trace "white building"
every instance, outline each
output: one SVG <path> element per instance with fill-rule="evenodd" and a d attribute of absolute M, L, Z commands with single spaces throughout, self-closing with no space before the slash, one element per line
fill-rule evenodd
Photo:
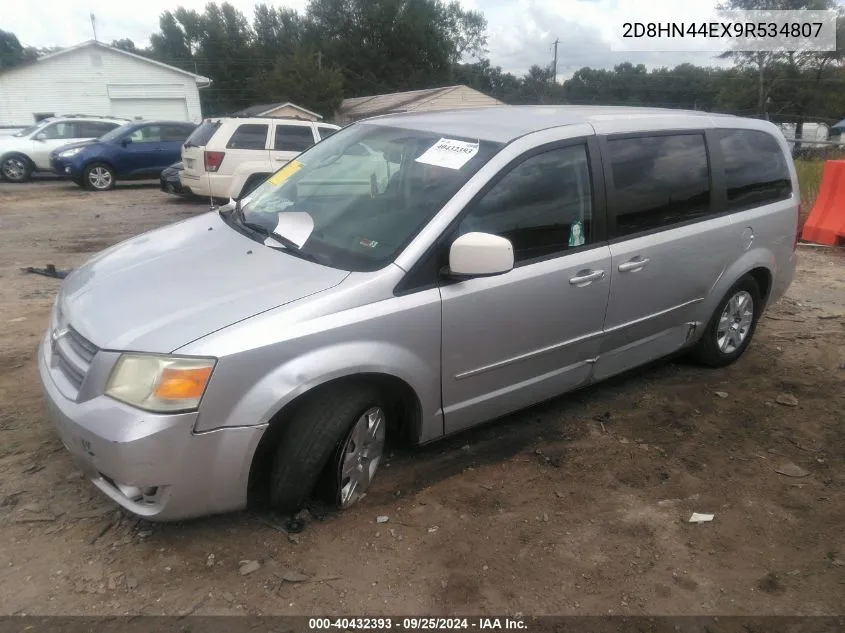
<path fill-rule="evenodd" d="M 130 118 L 181 120 L 199 123 L 202 118 L 198 89 L 210 86 L 211 79 L 94 41 L 89 41 L 39 58 L 35 61 L 0 72 L 0 126 L 28 126 L 45 116 L 73 114 L 101 115 Z"/>

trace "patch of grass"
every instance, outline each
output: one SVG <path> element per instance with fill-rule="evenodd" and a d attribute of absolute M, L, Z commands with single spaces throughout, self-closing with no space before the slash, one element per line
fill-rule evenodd
<path fill-rule="evenodd" d="M 799 221 L 802 226 L 814 205 L 819 193 L 825 161 L 821 159 L 814 159 L 808 160 L 800 159 L 795 161 L 795 164 L 798 177 L 801 196 L 802 210 L 802 216 Z"/>

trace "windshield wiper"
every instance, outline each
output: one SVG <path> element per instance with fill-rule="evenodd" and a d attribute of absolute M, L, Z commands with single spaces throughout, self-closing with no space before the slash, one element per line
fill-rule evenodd
<path fill-rule="evenodd" d="M 299 246 L 294 241 L 275 231 L 269 230 L 262 225 L 246 220 L 242 210 L 240 201 L 236 201 L 234 212 L 237 222 L 246 228 L 265 237 L 269 237 L 275 240 L 284 246 L 287 251 L 296 256 L 315 263 L 322 263 L 318 258 L 309 253 L 303 252 Z"/>

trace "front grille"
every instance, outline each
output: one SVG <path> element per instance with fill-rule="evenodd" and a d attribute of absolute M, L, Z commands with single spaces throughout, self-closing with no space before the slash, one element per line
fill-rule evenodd
<path fill-rule="evenodd" d="M 81 386 L 84 379 L 97 352 L 98 348 L 69 326 L 67 332 L 52 343 L 56 361 L 56 366 L 73 386 L 78 390 Z"/>

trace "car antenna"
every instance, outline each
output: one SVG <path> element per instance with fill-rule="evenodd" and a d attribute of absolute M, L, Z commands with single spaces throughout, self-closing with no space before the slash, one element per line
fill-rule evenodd
<path fill-rule="evenodd" d="M 213 211 L 215 210 L 214 201 L 210 176 L 210 171 L 209 173 L 206 166 L 204 163 L 204 167 L 206 172 L 208 182 L 209 196 L 210 210 Z M 205 157 L 204 162 L 205 164 Z M 204 152 L 205 154 L 205 149 Z"/>

